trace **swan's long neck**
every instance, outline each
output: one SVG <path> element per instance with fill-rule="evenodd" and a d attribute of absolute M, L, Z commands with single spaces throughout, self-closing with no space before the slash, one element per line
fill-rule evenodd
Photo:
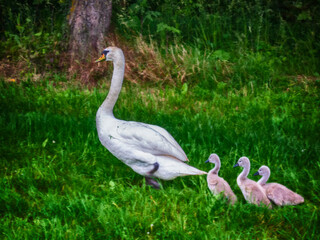
<path fill-rule="evenodd" d="M 220 161 L 216 161 L 215 163 L 215 167 L 211 170 L 209 171 L 208 176 L 210 174 L 214 174 L 218 175 L 218 173 L 220 169 L 221 164 Z"/>
<path fill-rule="evenodd" d="M 112 115 L 113 117 L 113 109 L 117 100 L 122 87 L 123 80 L 124 76 L 125 64 L 125 60 L 123 54 L 119 54 L 117 58 L 113 62 L 114 68 L 109 92 L 106 98 L 100 107 L 102 111 L 108 115 Z"/>
<path fill-rule="evenodd" d="M 265 185 L 268 180 L 270 176 L 270 171 L 268 171 L 259 179 L 258 184 L 263 185 Z"/>
<path fill-rule="evenodd" d="M 250 167 L 250 163 L 246 163 L 246 164 L 243 169 L 243 170 L 239 176 L 238 177 L 239 180 L 243 180 L 247 179 L 248 173 L 249 175 Z"/>

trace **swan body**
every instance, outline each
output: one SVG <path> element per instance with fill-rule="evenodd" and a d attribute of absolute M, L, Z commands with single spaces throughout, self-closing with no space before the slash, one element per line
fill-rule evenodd
<path fill-rule="evenodd" d="M 291 205 L 296 205 L 304 202 L 304 198 L 300 195 L 292 191 L 283 185 L 282 185 L 278 183 L 266 183 L 268 180 L 270 176 L 270 169 L 266 166 L 261 166 L 257 172 L 253 175 L 260 175 L 263 177 L 257 182 L 265 189 L 267 197 L 278 206 Z"/>
<path fill-rule="evenodd" d="M 237 177 L 237 183 L 243 194 L 243 195 L 247 202 L 257 205 L 261 205 L 261 203 L 265 205 L 269 208 L 272 208 L 270 201 L 267 197 L 264 189 L 261 185 L 256 182 L 252 180 L 247 178 L 248 175 L 250 170 L 250 162 L 248 158 L 246 157 L 241 157 L 238 161 L 234 166 L 235 167 L 241 166 L 243 169 L 242 173 Z"/>
<path fill-rule="evenodd" d="M 139 174 L 146 177 L 147 183 L 157 188 L 159 187 L 158 183 L 150 178 L 154 177 L 166 180 L 171 180 L 179 176 L 208 174 L 187 164 L 188 159 L 183 150 L 171 135 L 164 129 L 158 126 L 138 122 L 121 120 L 114 117 L 113 113 L 113 109 L 121 90 L 124 75 L 125 61 L 123 53 L 120 48 L 112 47 L 108 47 L 103 51 L 102 55 L 96 62 L 105 61 L 113 61 L 114 68 L 109 92 L 106 98 L 98 110 L 96 116 L 96 125 L 99 139 L 103 146 L 107 148 L 112 154 Z"/>
<path fill-rule="evenodd" d="M 222 193 L 224 197 L 228 199 L 229 200 L 231 204 L 233 204 L 237 201 L 237 197 L 236 196 L 229 185 L 227 181 L 217 175 L 220 169 L 221 164 L 219 156 L 216 154 L 211 154 L 209 158 L 205 163 L 209 162 L 215 164 L 214 168 L 208 172 L 207 179 L 208 188 L 209 188 L 213 195 L 218 195 Z"/>

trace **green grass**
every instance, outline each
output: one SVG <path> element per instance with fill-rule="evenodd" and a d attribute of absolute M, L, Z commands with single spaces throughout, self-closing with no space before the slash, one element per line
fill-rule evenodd
<path fill-rule="evenodd" d="M 273 1 L 243 1 L 239 0 L 211 1 L 204 1 L 196 0 L 191 2 L 183 1 L 167 1 L 149 2 L 142 0 L 138 0 L 115 5 L 114 21 L 120 34 L 131 40 L 138 36 L 142 35 L 149 39 L 167 47 L 174 42 L 178 44 L 191 45 L 203 51 L 213 52 L 222 50 L 227 51 L 231 58 L 238 58 L 242 56 L 239 50 L 243 52 L 252 51 L 258 53 L 273 55 L 279 61 L 276 65 L 288 74 L 319 74 L 319 41 L 319 27 L 320 19 L 319 10 L 320 6 L 318 2 L 307 1 L 286 3 L 277 3 Z"/>
<path fill-rule="evenodd" d="M 109 84 L 103 84 L 91 90 L 63 82 L 57 76 L 55 81 L 44 80 L 37 82 L 23 81 L 19 84 L 1 80 L 0 93 L 1 123 L 0 168 L 0 238 L 5 239 L 315 239 L 319 237 L 320 191 L 319 183 L 320 159 L 320 141 L 319 80 L 301 82 L 294 78 L 281 83 L 256 86 L 251 82 L 239 84 L 237 88 L 230 87 L 234 83 L 197 84 L 188 88 L 168 87 L 163 88 L 156 85 L 138 85 L 125 82 L 114 112 L 118 118 L 156 124 L 167 129 L 181 145 L 190 159 L 190 164 L 203 170 L 208 170 L 213 166 L 203 163 L 213 151 L 220 156 L 222 163 L 220 175 L 226 179 L 240 200 L 235 206 L 230 206 L 224 201 L 211 195 L 206 185 L 206 176 L 185 177 L 166 182 L 162 181 L 163 189 L 158 191 L 146 186 L 142 177 L 136 174 L 109 153 L 99 142 L 95 126 L 95 112 L 107 94 Z M 242 155 L 249 157 L 252 166 L 250 178 L 258 180 L 253 174 L 261 165 L 268 165 L 272 172 L 270 180 L 281 183 L 305 197 L 305 203 L 299 206 L 275 207 L 272 211 L 245 203 L 235 179 L 241 170 L 231 168 Z M 239 79 L 246 77 L 240 74 Z M 278 80 L 271 76 L 273 81 Z"/>

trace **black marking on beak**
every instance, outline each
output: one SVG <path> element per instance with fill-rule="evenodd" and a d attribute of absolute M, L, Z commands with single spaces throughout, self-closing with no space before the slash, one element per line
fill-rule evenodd
<path fill-rule="evenodd" d="M 257 171 L 257 172 L 252 175 L 255 176 L 259 175 L 259 171 Z"/>
<path fill-rule="evenodd" d="M 101 53 L 104 54 L 106 57 L 109 52 L 108 50 L 105 50 Z"/>

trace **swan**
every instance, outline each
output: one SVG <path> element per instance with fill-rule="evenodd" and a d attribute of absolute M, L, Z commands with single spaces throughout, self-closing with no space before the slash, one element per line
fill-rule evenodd
<path fill-rule="evenodd" d="M 123 81 L 125 68 L 125 58 L 121 49 L 116 47 L 109 47 L 104 49 L 100 58 L 95 62 L 108 61 L 112 61 L 114 66 L 109 93 L 98 110 L 96 116 L 96 125 L 99 139 L 102 145 L 108 149 L 113 155 L 137 173 L 145 177 L 147 184 L 157 189 L 161 188 L 159 184 L 153 177 L 165 180 L 171 180 L 179 176 L 194 175 L 202 175 L 207 173 L 185 163 L 188 159 L 185 153 L 176 141 L 164 128 L 154 125 L 131 121 L 126 121 L 115 118 L 113 113 L 113 109 L 120 93 Z"/>
<path fill-rule="evenodd" d="M 252 180 L 247 178 L 248 175 L 250 170 L 250 162 L 248 158 L 246 157 L 241 157 L 238 161 L 233 167 L 239 167 L 237 166 L 243 167 L 243 171 L 241 173 L 237 178 L 237 183 L 243 194 L 247 202 L 257 205 L 259 205 L 262 203 L 268 207 L 268 208 L 272 208 L 272 206 L 269 199 L 268 199 L 262 186 L 256 182 Z"/>
<path fill-rule="evenodd" d="M 262 176 L 258 183 L 259 184 L 265 189 L 267 197 L 278 206 L 291 205 L 296 205 L 304 202 L 304 198 L 298 194 L 292 191 L 283 185 L 282 185 L 278 183 L 268 183 L 266 184 L 270 176 L 270 171 L 269 167 L 265 166 L 261 166 L 257 172 L 253 175 L 260 175 Z"/>
<path fill-rule="evenodd" d="M 214 168 L 208 172 L 207 179 L 208 187 L 210 190 L 214 195 L 218 195 L 223 192 L 224 197 L 227 198 L 233 205 L 237 200 L 237 198 L 227 182 L 222 178 L 218 176 L 218 173 L 220 169 L 221 164 L 220 159 L 218 155 L 213 153 L 209 157 L 207 161 L 204 162 L 208 163 L 209 162 L 215 164 Z"/>

